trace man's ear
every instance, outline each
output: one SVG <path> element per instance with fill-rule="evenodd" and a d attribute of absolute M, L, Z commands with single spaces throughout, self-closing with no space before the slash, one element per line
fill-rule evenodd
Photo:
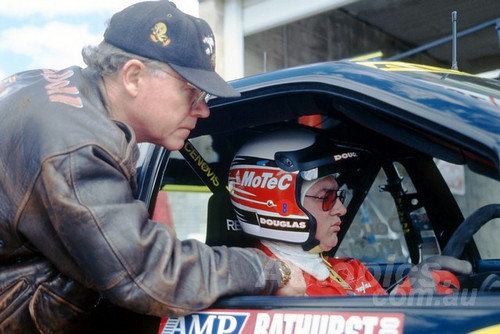
<path fill-rule="evenodd" d="M 138 95 L 139 89 L 139 85 L 143 74 L 144 76 L 144 71 L 147 67 L 142 62 L 136 59 L 131 59 L 124 64 L 122 68 L 122 79 L 125 89 L 130 95 L 134 97 Z"/>

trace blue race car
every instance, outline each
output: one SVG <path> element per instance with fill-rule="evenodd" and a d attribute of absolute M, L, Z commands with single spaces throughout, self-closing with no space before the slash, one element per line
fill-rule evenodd
<path fill-rule="evenodd" d="M 159 195 L 169 197 L 176 230 L 180 238 L 197 238 L 211 245 L 245 246 L 252 244 L 252 239 L 241 231 L 231 208 L 226 188 L 230 161 L 244 142 L 255 135 L 297 126 L 314 128 L 333 141 L 348 142 L 375 152 L 374 157 L 348 184 L 347 214 L 343 216 L 338 246 L 330 252 L 330 256 L 353 257 L 362 261 L 387 291 L 400 282 L 411 267 L 429 256 L 443 254 L 467 260 L 473 264 L 473 274 L 460 278 L 461 291 L 452 295 L 320 297 L 236 296 L 220 300 L 209 309 L 185 317 L 159 318 L 141 316 L 119 309 L 104 301 L 97 307 L 95 321 L 102 332 L 114 331 L 150 333 L 419 333 L 423 332 L 484 333 L 500 332 L 500 220 L 500 155 L 500 82 L 481 78 L 457 71 L 399 62 L 361 62 L 339 61 L 292 68 L 245 78 L 231 83 L 242 95 L 237 99 L 212 99 L 209 103 L 211 117 L 201 120 L 181 152 L 170 152 L 152 145 L 143 145 L 139 169 L 140 199 L 148 203 L 152 216 L 164 203 Z"/>

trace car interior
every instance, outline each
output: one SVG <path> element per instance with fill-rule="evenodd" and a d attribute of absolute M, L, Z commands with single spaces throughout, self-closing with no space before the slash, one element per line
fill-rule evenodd
<path fill-rule="evenodd" d="M 496 173 L 483 161 L 489 159 L 488 152 L 480 147 L 468 147 L 457 138 L 445 133 L 441 135 L 431 128 L 408 126 L 412 122 L 399 123 L 396 118 L 388 118 L 379 112 L 380 108 L 390 109 L 391 107 L 367 103 L 361 104 L 353 98 L 334 97 L 318 92 L 290 94 L 291 87 L 287 87 L 287 96 L 278 92 L 260 93 L 258 99 L 249 94 L 240 102 L 226 105 L 223 101 L 212 108 L 212 116 L 207 120 L 201 120 L 191 139 L 195 147 L 198 139 L 210 137 L 210 150 L 216 153 L 217 159 L 208 164 L 223 186 L 213 192 L 207 202 L 205 242 L 212 246 L 251 246 L 256 242 L 237 228 L 226 188 L 229 165 L 234 154 L 245 141 L 255 135 L 287 127 L 309 126 L 338 142 L 366 148 L 373 153 L 370 162 L 344 177 L 344 187 L 348 190 L 347 213 L 342 219 L 342 228 L 339 234 L 339 245 L 329 252 L 329 256 L 355 257 L 363 261 L 388 291 L 403 278 L 411 266 L 432 255 L 440 254 L 464 218 L 464 211 L 457 202 L 436 163 L 442 161 L 459 165 L 467 164 L 470 169 L 489 175 Z M 473 263 L 477 276 L 462 279 L 467 288 L 500 291 L 500 284 L 484 284 L 482 269 L 487 271 L 487 275 L 500 271 L 500 263 L 494 259 L 482 259 L 475 243 L 461 238 L 462 251 L 456 255 Z M 173 156 L 169 161 L 160 187 L 167 190 L 176 185 L 205 186 L 202 172 L 196 163 L 189 167 L 188 159 Z M 197 151 L 206 151 L 201 144 Z M 164 160 L 170 154 L 165 153 Z"/>
<path fill-rule="evenodd" d="M 404 109 L 342 88 L 332 91 L 331 85 L 297 82 L 243 92 L 237 101 L 218 99 L 210 101 L 211 118 L 200 120 L 189 141 L 190 152 L 171 152 L 151 144 L 141 144 L 141 157 L 138 164 L 138 198 L 148 205 L 152 217 L 157 205 L 164 205 L 167 199 L 172 210 L 173 224 L 179 239 L 195 238 L 212 246 L 250 247 L 256 242 L 238 228 L 226 188 L 229 166 L 235 153 L 244 142 L 255 135 L 288 127 L 311 127 L 333 140 L 365 148 L 372 153 L 369 163 L 344 176 L 343 185 L 348 192 L 346 203 L 348 213 L 343 217 L 338 246 L 329 252 L 330 256 L 357 258 L 365 264 L 388 292 L 403 279 L 412 265 L 434 254 L 447 254 L 471 261 L 474 274 L 461 278 L 462 294 L 474 295 L 474 306 L 489 305 L 488 297 L 500 293 L 500 249 L 490 226 L 500 224 L 500 187 L 497 156 L 488 146 L 465 139 L 457 132 L 418 120 Z M 211 307 L 222 309 L 273 309 L 277 308 L 318 309 L 339 308 L 344 310 L 382 308 L 392 312 L 398 310 L 381 300 L 361 296 L 349 298 L 315 297 L 285 299 L 273 296 L 234 296 L 220 299 Z M 106 332 L 117 320 L 124 328 L 137 332 L 158 329 L 159 320 L 117 309 L 103 299 L 97 308 L 95 323 L 100 332 Z M 414 306 L 418 314 L 419 300 L 404 300 L 406 307 Z M 458 175 L 458 186 L 446 178 L 448 174 Z M 460 303 L 467 308 L 468 299 Z M 485 184 L 492 190 L 485 193 Z M 157 196 L 161 190 L 167 196 Z M 470 194 L 464 194 L 464 186 Z"/>

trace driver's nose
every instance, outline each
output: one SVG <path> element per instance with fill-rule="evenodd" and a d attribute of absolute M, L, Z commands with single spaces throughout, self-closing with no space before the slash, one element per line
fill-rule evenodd
<path fill-rule="evenodd" d="M 329 214 L 333 216 L 336 215 L 340 216 L 344 216 L 346 214 L 347 210 L 343 203 L 338 199 L 337 199 L 335 203 L 331 209 L 329 210 Z"/>

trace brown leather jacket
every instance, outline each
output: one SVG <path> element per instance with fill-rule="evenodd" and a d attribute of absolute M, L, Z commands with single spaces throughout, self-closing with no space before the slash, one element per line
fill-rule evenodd
<path fill-rule="evenodd" d="M 126 125 L 110 120 L 106 110 L 101 79 L 89 70 L 73 67 L 58 71 L 41 70 L 24 72 L 2 81 L 0 91 L 0 332 L 17 333 L 41 332 L 46 333 L 82 333 L 97 297 L 102 294 L 117 305 L 142 313 L 159 316 L 180 315 L 210 306 L 218 297 L 233 294 L 268 294 L 277 289 L 280 277 L 275 261 L 255 250 L 223 247 L 212 248 L 195 241 L 178 241 L 170 227 L 149 220 L 146 206 L 133 198 L 137 187 L 135 166 L 138 152 L 133 131 Z"/>

